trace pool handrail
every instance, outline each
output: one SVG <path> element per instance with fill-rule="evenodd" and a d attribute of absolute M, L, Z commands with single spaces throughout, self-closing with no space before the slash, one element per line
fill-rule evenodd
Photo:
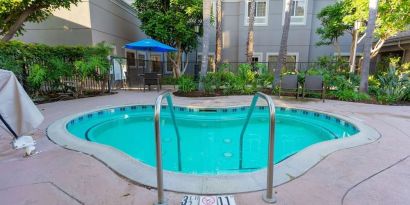
<path fill-rule="evenodd" d="M 177 139 L 178 161 L 178 168 L 181 172 L 181 157 L 180 142 L 180 138 L 179 131 L 177 126 L 175 117 L 173 104 L 172 99 L 172 91 L 168 90 L 162 93 L 157 97 L 155 105 L 154 119 L 155 129 L 156 151 L 156 159 L 157 177 L 158 205 L 168 205 L 164 198 L 163 178 L 162 155 L 161 147 L 160 124 L 160 115 L 162 106 L 162 102 L 164 98 L 166 98 L 175 130 Z"/>
<path fill-rule="evenodd" d="M 259 98 L 263 98 L 267 102 L 269 110 L 269 117 L 270 121 L 269 128 L 268 161 L 267 172 L 267 189 L 266 194 L 263 195 L 263 200 L 268 203 L 275 203 L 276 199 L 273 193 L 273 189 L 274 155 L 274 151 L 275 129 L 275 106 L 271 97 L 261 92 L 257 92 L 254 96 L 251 103 L 244 125 L 241 132 L 240 139 L 240 143 L 239 168 L 242 169 L 243 167 L 243 140 L 246 129 L 248 125 L 253 112 L 256 106 L 256 104 Z"/>

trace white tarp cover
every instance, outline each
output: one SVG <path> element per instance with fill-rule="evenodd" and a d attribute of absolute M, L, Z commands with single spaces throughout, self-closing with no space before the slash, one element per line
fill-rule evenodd
<path fill-rule="evenodd" d="M 41 113 L 32 101 L 18 81 L 14 74 L 12 72 L 0 69 L 0 113 L 6 121 L 18 136 L 21 136 L 25 134 L 28 134 L 40 125 L 44 118 Z M 0 126 L 3 126 L 0 120 Z"/>

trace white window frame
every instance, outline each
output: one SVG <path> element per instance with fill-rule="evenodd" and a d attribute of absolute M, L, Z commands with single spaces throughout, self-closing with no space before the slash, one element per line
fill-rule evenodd
<path fill-rule="evenodd" d="M 263 17 L 256 17 L 255 15 L 255 18 L 262 18 L 264 19 L 264 23 L 254 23 L 254 26 L 268 26 L 269 8 L 269 0 L 255 0 L 255 4 L 257 2 L 266 2 L 265 14 L 267 14 Z M 251 1 L 247 0 L 244 0 L 245 4 L 245 9 L 244 22 L 244 26 L 248 26 L 249 25 L 248 10 L 248 3 Z"/>
<path fill-rule="evenodd" d="M 292 22 L 292 21 L 291 19 L 290 25 L 306 25 L 307 19 L 308 4 L 308 0 L 303 0 L 305 1 L 304 10 L 303 22 Z M 282 26 L 284 25 L 285 13 L 285 8 L 286 0 L 283 0 L 282 18 Z M 296 0 L 291 0 L 294 1 Z M 293 1 L 292 4 L 293 6 Z M 291 18 L 292 20 L 292 15 Z"/>
<path fill-rule="evenodd" d="M 258 57 L 259 61 L 257 62 L 260 63 L 264 62 L 263 59 L 263 52 L 253 52 L 252 58 L 253 57 Z"/>
<path fill-rule="evenodd" d="M 299 66 L 299 52 L 287 52 L 287 56 L 290 55 L 296 56 L 296 62 L 295 69 L 300 69 L 298 68 Z M 266 62 L 269 63 L 269 56 L 279 56 L 279 53 L 277 52 L 268 52 L 266 55 Z"/>

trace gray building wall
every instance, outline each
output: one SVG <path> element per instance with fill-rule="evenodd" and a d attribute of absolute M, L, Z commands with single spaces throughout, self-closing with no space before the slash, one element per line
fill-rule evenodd
<path fill-rule="evenodd" d="M 42 43 L 50 45 L 94 45 L 104 41 L 113 45 L 113 49 L 114 55 L 124 56 L 125 53 L 122 47 L 127 43 L 139 40 L 146 37 L 143 32 L 140 31 L 139 27 L 140 23 L 136 16 L 135 12 L 130 5 L 121 0 L 88 0 L 80 2 L 77 6 L 73 5 L 70 10 L 64 9 L 57 10 L 46 20 L 40 23 L 28 23 L 26 26 L 26 31 L 23 36 L 17 37 L 17 39 L 27 42 L 36 43 Z"/>
<path fill-rule="evenodd" d="M 320 22 L 316 17 L 320 10 L 326 6 L 336 2 L 336 0 L 307 0 L 306 21 L 305 25 L 291 25 L 289 34 L 288 45 L 288 54 L 298 54 L 298 62 L 311 62 L 316 61 L 319 56 L 331 56 L 335 55 L 335 50 L 333 46 L 315 46 L 320 39 L 316 32 L 317 28 L 320 26 Z M 246 0 L 223 0 L 223 26 L 223 46 L 222 59 L 226 62 L 246 62 L 246 46 L 248 27 L 245 23 L 245 10 Z M 284 0 L 267 0 L 268 4 L 268 16 L 267 25 L 254 25 L 255 35 L 254 50 L 255 54 L 262 53 L 262 59 L 259 61 L 268 62 L 267 53 L 278 53 L 282 34 L 282 28 L 284 4 Z M 351 38 L 350 34 L 340 37 L 339 42 L 343 55 L 348 55 L 350 51 Z M 215 48 L 215 29 L 213 28 L 210 41 L 210 52 L 214 54 Z M 363 45 L 358 44 L 358 53 L 361 54 Z M 198 52 L 201 52 L 201 46 L 198 46 Z M 190 59 L 193 59 L 195 55 L 191 55 Z"/>

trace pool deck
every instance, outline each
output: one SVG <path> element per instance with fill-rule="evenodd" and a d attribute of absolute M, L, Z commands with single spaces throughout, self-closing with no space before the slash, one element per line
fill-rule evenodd
<path fill-rule="evenodd" d="M 278 200 L 277 204 L 373 204 L 410 204 L 410 106 L 386 106 L 334 101 L 329 100 L 324 103 L 318 100 L 295 100 L 291 98 L 280 99 L 273 97 L 276 105 L 317 110 L 336 114 L 360 120 L 378 131 L 383 136 L 374 143 L 337 151 L 331 154 L 303 175 L 287 183 L 275 188 Z M 10 146 L 11 137 L 0 129 L 0 204 L 100 204 L 115 205 L 127 204 L 146 205 L 153 204 L 156 200 L 156 190 L 137 185 L 119 176 L 101 162 L 93 157 L 85 154 L 60 147 L 49 140 L 45 134 L 46 128 L 56 120 L 69 115 L 101 107 L 134 104 L 153 104 L 159 93 L 155 92 L 124 91 L 115 95 L 98 97 L 38 105 L 46 119 L 34 135 L 37 141 L 38 154 L 28 158 L 23 158 L 23 150 L 13 151 Z M 220 106 L 227 106 L 249 104 L 252 96 L 231 96 L 214 98 L 185 98 L 175 97 L 175 105 Z M 263 192 L 253 192 L 234 195 L 238 205 L 250 205 L 265 204 L 261 198 Z M 178 204 L 182 197 L 182 193 L 165 192 L 170 205 Z"/>

